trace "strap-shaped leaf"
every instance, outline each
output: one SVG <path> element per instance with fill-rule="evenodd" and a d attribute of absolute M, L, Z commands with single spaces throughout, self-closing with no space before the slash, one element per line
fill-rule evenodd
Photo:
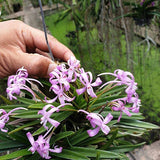
<path fill-rule="evenodd" d="M 8 140 L 7 141 L 3 141 L 5 142 L 1 141 L 0 146 L 0 150 L 9 150 L 10 149 L 17 148 L 25 146 L 25 144 L 20 143 L 16 141 Z M 0 157 L 0 159 L 1 159 L 1 158 Z"/>
<path fill-rule="evenodd" d="M 135 145 L 124 145 L 113 147 L 108 148 L 108 150 L 113 152 L 116 153 L 123 153 L 131 151 L 138 147 L 139 147 L 145 144 L 145 142 L 142 142 L 144 143 L 140 143 Z"/>
<path fill-rule="evenodd" d="M 88 131 L 78 131 L 80 132 L 76 132 L 69 140 L 72 145 L 76 145 L 89 137 L 88 133 L 86 132 Z"/>
<path fill-rule="evenodd" d="M 154 124 L 147 122 L 136 120 L 127 120 L 125 121 L 120 121 L 120 124 L 131 126 L 142 128 L 151 129 L 159 129 L 160 127 Z"/>
<path fill-rule="evenodd" d="M 94 137 L 90 138 L 87 138 L 84 142 L 83 140 L 80 144 L 79 142 L 79 146 L 86 146 L 96 144 L 103 142 L 107 141 L 106 140 L 106 138 L 102 137 Z"/>
<path fill-rule="evenodd" d="M 58 134 L 55 135 L 52 141 L 52 139 L 51 138 L 51 143 L 55 143 L 57 141 L 72 135 L 75 133 L 72 131 L 65 131 L 67 132 L 62 132 Z"/>
<path fill-rule="evenodd" d="M 13 109 L 18 107 L 22 107 L 27 108 L 29 106 L 26 104 L 17 104 L 13 105 L 4 105 L 0 106 L 1 109 L 9 110 L 9 111 Z"/>
<path fill-rule="evenodd" d="M 51 155 L 53 155 L 57 157 L 63 158 L 69 160 L 91 160 L 89 158 L 82 154 L 78 151 L 74 151 L 71 149 L 72 150 L 63 149 L 63 150 L 60 154 L 58 153 L 51 153 Z"/>
<path fill-rule="evenodd" d="M 39 123 L 39 121 L 35 120 L 37 121 L 33 121 L 23 125 L 24 126 L 21 126 L 15 129 L 8 133 L 11 134 L 17 132 L 27 127 L 30 127 L 34 125 Z"/>
<path fill-rule="evenodd" d="M 3 156 L 0 156 L 0 160 L 8 160 L 19 157 L 29 155 L 33 153 L 27 150 L 29 149 L 21 149 L 23 150 L 19 150 Z"/>
<path fill-rule="evenodd" d="M 110 139 L 106 142 L 106 144 L 101 147 L 101 149 L 106 150 L 109 146 L 110 148 L 111 143 L 112 144 L 116 137 L 118 133 L 118 132 L 117 128 L 115 131 L 113 131 L 111 135 L 112 135 Z"/>
<path fill-rule="evenodd" d="M 25 104 L 29 104 L 28 105 L 30 104 L 34 104 L 36 102 L 34 100 L 22 97 L 17 97 L 17 101 L 21 102 Z"/>
<path fill-rule="evenodd" d="M 27 107 L 30 109 L 39 109 L 40 110 L 41 109 L 46 105 L 48 104 L 46 103 L 35 103 L 37 104 L 32 104 Z"/>
<path fill-rule="evenodd" d="M 117 159 L 121 158 L 121 156 L 115 152 L 101 150 L 99 149 L 90 148 L 84 147 L 73 147 L 72 150 L 73 151 L 77 152 L 85 156 L 90 157 L 96 157 L 98 152 L 100 154 L 100 158 L 104 158 L 108 159 L 119 158 Z"/>
<path fill-rule="evenodd" d="M 7 104 L 13 104 L 13 102 L 12 102 L 8 99 L 2 95 L 0 95 L 0 98 Z"/>
<path fill-rule="evenodd" d="M 36 110 L 24 110 L 24 111 L 20 113 L 16 113 L 18 114 L 12 116 L 12 117 L 19 118 L 31 118 L 31 119 L 35 118 L 39 118 L 42 116 L 37 114 L 38 111 Z"/>

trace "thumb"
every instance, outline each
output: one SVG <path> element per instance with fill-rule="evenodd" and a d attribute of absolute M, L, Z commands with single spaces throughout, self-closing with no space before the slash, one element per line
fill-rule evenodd
<path fill-rule="evenodd" d="M 23 65 L 26 70 L 27 68 L 28 74 L 32 77 L 41 77 L 45 78 L 49 77 L 49 73 L 55 69 L 57 65 L 50 59 L 42 55 L 36 54 L 36 53 L 34 54 L 22 53 L 20 57 L 17 58 L 19 59 L 15 62 L 18 62 L 16 66 L 16 69 L 21 68 Z"/>

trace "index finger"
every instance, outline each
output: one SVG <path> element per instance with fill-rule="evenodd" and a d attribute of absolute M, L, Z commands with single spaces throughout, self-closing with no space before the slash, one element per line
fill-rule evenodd
<path fill-rule="evenodd" d="M 44 32 L 26 25 L 22 30 L 23 30 L 23 38 L 25 42 L 25 45 L 29 47 L 34 49 L 36 48 L 40 49 L 40 50 L 45 52 L 49 52 L 47 44 L 45 38 Z M 71 56 L 75 57 L 71 50 L 61 43 L 55 38 L 52 36 L 48 34 L 47 36 L 48 38 L 48 42 L 49 44 L 54 57 L 61 59 L 65 61 L 67 61 Z"/>

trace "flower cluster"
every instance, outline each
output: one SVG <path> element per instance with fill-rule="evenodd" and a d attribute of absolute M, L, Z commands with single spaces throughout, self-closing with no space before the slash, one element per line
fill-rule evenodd
<path fill-rule="evenodd" d="M 85 72 L 83 68 L 79 68 L 80 64 L 80 62 L 73 57 L 71 57 L 68 61 L 67 66 L 64 64 L 59 65 L 55 70 L 50 73 L 50 78 L 49 80 L 51 84 L 52 85 L 50 89 L 54 92 L 57 96 L 51 100 L 46 100 L 46 102 L 51 103 L 53 103 L 58 98 L 61 104 L 64 104 L 66 100 L 68 102 L 69 102 L 73 101 L 75 97 L 72 98 L 68 96 L 65 92 L 69 91 L 70 87 L 70 83 L 71 83 L 75 82 L 78 77 L 83 86 L 82 88 L 76 90 L 78 95 L 79 95 L 87 91 L 88 94 L 92 97 L 96 97 L 96 95 L 93 90 L 93 87 L 99 86 L 102 82 L 100 79 L 101 78 L 97 78 L 95 82 L 92 83 L 93 78 L 92 77 L 92 73 L 90 72 Z"/>
<path fill-rule="evenodd" d="M 111 75 L 115 77 L 117 77 L 112 81 L 110 81 L 102 85 L 102 87 L 103 87 L 108 84 L 123 85 L 127 86 L 126 87 L 125 92 L 127 95 L 127 96 L 122 98 L 116 99 L 111 102 L 114 102 L 109 104 L 113 105 L 112 109 L 115 111 L 120 111 L 120 115 L 118 119 L 118 123 L 119 122 L 122 116 L 122 112 L 124 112 L 126 115 L 131 116 L 131 113 L 128 111 L 131 111 L 138 114 L 141 103 L 140 99 L 138 98 L 138 94 L 136 92 L 137 88 L 137 84 L 134 79 L 134 76 L 129 72 L 118 69 L 113 72 L 115 73 L 103 73 L 99 75 Z M 125 107 L 125 106 L 127 103 L 132 104 L 132 107 Z"/>
<path fill-rule="evenodd" d="M 20 90 L 26 90 L 31 93 L 34 98 L 35 98 L 35 96 L 33 92 L 26 84 L 26 82 L 30 83 L 31 85 L 31 81 L 36 82 L 42 85 L 40 82 L 34 79 L 30 78 L 28 78 L 28 74 L 27 70 L 22 67 L 23 68 L 18 69 L 17 73 L 15 74 L 17 75 L 13 75 L 8 78 L 8 82 L 7 84 L 8 86 L 6 90 L 8 96 L 10 100 L 14 99 L 18 99 L 13 95 L 14 93 L 18 95 L 20 94 Z"/>
<path fill-rule="evenodd" d="M 37 113 L 43 115 L 43 117 L 41 119 L 41 125 L 42 123 L 44 127 L 47 131 L 48 129 L 48 128 L 46 124 L 47 124 L 48 121 L 52 126 L 53 127 L 58 127 L 60 123 L 57 121 L 50 118 L 51 115 L 55 112 L 59 112 L 59 108 L 65 105 L 72 105 L 68 103 L 64 104 L 63 104 L 57 107 L 54 106 L 49 104 L 43 107 L 44 108 Z M 47 111 L 50 107 L 51 109 L 48 111 Z"/>
<path fill-rule="evenodd" d="M 33 153 L 36 151 L 39 153 L 42 158 L 48 159 L 52 158 L 49 155 L 49 151 L 51 152 L 58 153 L 62 152 L 62 147 L 59 147 L 59 149 L 56 145 L 53 150 L 52 148 L 51 150 L 49 142 L 50 140 L 50 136 L 51 138 L 50 134 L 46 139 L 45 136 L 47 135 L 42 136 L 41 134 L 36 141 L 34 139 L 30 132 L 29 133 L 28 131 L 27 136 L 32 146 L 29 150 Z"/>
<path fill-rule="evenodd" d="M 93 83 L 93 77 L 91 72 L 85 72 L 84 68 L 80 68 L 80 62 L 73 57 L 71 57 L 66 64 L 61 64 L 56 67 L 50 74 L 49 81 L 51 85 L 50 90 L 54 93 L 55 97 L 51 99 L 45 98 L 46 105 L 42 109 L 38 111 L 38 114 L 43 116 L 40 119 L 40 124 L 42 124 L 46 132 L 45 135 L 39 135 L 38 139 L 35 141 L 31 133 L 29 131 L 27 134 L 28 139 L 32 146 L 29 150 L 33 153 L 36 151 L 40 154 L 41 158 L 50 159 L 49 152 L 54 152 L 58 153 L 62 152 L 62 147 L 55 146 L 52 150 L 49 143 L 55 129 L 60 126 L 60 122 L 54 119 L 54 115 L 58 112 L 65 111 L 64 107 L 69 105 L 74 107 L 74 101 L 79 95 L 83 94 L 83 98 L 87 101 L 87 108 L 75 108 L 74 111 L 82 114 L 86 114 L 86 118 L 88 123 L 86 122 L 88 129 L 91 124 L 92 129 L 87 130 L 88 136 L 92 137 L 96 135 L 101 131 L 106 135 L 110 132 L 110 128 L 106 125 L 114 118 L 111 113 L 107 113 L 104 118 L 100 113 L 104 111 L 95 112 L 88 108 L 89 102 L 91 99 L 98 98 L 97 94 L 98 93 L 94 91 L 94 87 L 100 86 L 103 83 L 99 76 L 106 75 L 111 75 L 115 77 L 115 79 L 111 81 L 104 83 L 100 88 L 100 89 L 104 87 L 109 84 L 116 86 L 126 85 L 125 89 L 126 97 L 116 99 L 109 102 L 109 104 L 113 111 L 120 111 L 120 115 L 118 119 L 118 123 L 120 121 L 123 111 L 126 115 L 131 116 L 131 112 L 138 113 L 140 105 L 140 100 L 136 92 L 137 88 L 137 84 L 134 79 L 134 76 L 129 72 L 118 69 L 113 73 L 103 73 L 98 76 Z M 26 81 L 27 82 L 31 83 L 31 81 L 41 83 L 34 79 L 28 78 L 28 73 L 23 67 L 17 71 L 17 74 L 9 77 L 8 81 L 8 85 L 7 92 L 10 100 L 15 99 L 14 93 L 16 94 L 20 94 L 20 90 L 23 89 L 28 91 L 35 97 L 33 91 L 26 85 Z M 3 129 L 6 123 L 9 120 L 8 117 L 14 110 L 11 111 L 7 114 L 4 110 L 0 109 L 0 114 L 4 114 L 0 118 L 0 130 L 7 131 Z M 132 104 L 132 107 L 127 107 L 126 104 Z M 73 94 L 73 87 L 75 88 Z"/>

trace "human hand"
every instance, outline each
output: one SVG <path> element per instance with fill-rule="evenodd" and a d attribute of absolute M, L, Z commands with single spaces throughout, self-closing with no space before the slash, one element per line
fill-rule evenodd
<path fill-rule="evenodd" d="M 47 77 L 50 72 L 56 67 L 56 65 L 50 58 L 50 57 L 47 52 L 48 52 L 48 47 L 46 43 L 44 33 L 41 31 L 37 29 L 31 27 L 20 21 L 16 20 L 9 20 L 11 21 L 0 22 L 0 78 L 6 77 L 10 75 L 15 74 L 16 71 L 23 66 L 28 72 L 30 76 L 35 77 Z M 48 41 L 50 45 L 54 57 L 67 61 L 70 57 L 75 55 L 67 48 L 67 47 L 60 43 L 60 42 L 50 35 L 48 35 Z"/>

